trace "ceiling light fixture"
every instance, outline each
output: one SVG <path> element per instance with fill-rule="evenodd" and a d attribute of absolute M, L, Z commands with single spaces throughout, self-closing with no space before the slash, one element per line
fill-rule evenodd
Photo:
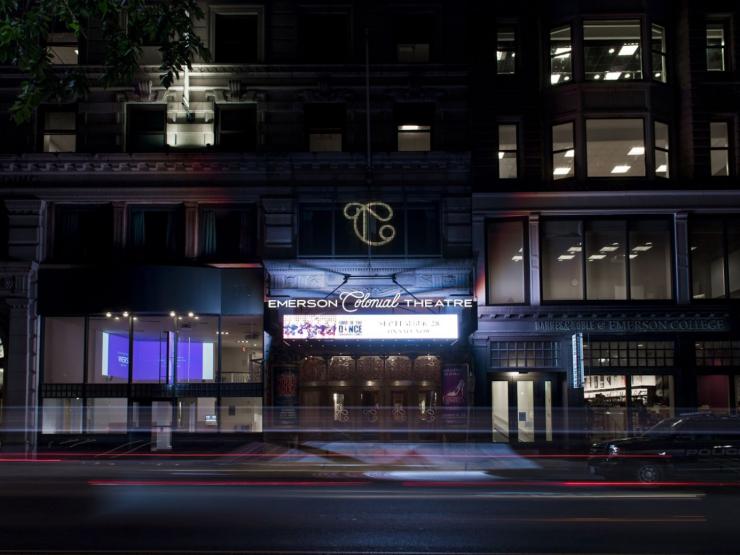
<path fill-rule="evenodd" d="M 616 72 L 607 72 L 605 75 L 604 79 L 609 81 L 614 80 L 618 80 L 622 74 L 622 72 L 618 71 Z"/>
<path fill-rule="evenodd" d="M 643 155 L 644 155 L 646 149 L 642 146 L 634 146 L 629 150 L 628 155 L 634 156 Z"/>
<path fill-rule="evenodd" d="M 617 55 L 620 56 L 631 56 L 635 54 L 639 47 L 639 43 L 625 43 L 620 49 Z"/>
<path fill-rule="evenodd" d="M 612 174 L 624 174 L 628 172 L 631 168 L 631 166 L 629 165 L 615 165 L 611 171 Z"/>
<path fill-rule="evenodd" d="M 567 175 L 571 173 L 571 168 L 569 167 L 555 167 L 553 171 L 553 176 L 558 176 Z"/>

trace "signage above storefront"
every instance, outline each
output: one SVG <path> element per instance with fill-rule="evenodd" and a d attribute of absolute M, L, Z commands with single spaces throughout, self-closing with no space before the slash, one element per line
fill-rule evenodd
<path fill-rule="evenodd" d="M 362 310 L 420 309 L 469 308 L 473 308 L 474 302 L 472 298 L 402 298 L 399 292 L 392 297 L 373 297 L 368 293 L 361 291 L 341 292 L 338 298 L 306 298 L 269 299 L 266 304 L 268 309 L 340 309 L 347 313 L 355 313 Z"/>
<path fill-rule="evenodd" d="M 310 314 L 312 315 L 283 315 L 283 339 L 332 340 L 344 340 L 348 339 L 365 340 L 382 340 L 386 339 L 397 340 L 457 339 L 459 334 L 457 314 L 417 314 L 383 315 L 376 314 L 330 315 Z"/>
<path fill-rule="evenodd" d="M 723 318 L 650 318 L 610 319 L 580 319 L 544 320 L 535 322 L 535 330 L 545 332 L 683 332 L 709 331 L 720 332 L 729 330 L 729 322 Z"/>

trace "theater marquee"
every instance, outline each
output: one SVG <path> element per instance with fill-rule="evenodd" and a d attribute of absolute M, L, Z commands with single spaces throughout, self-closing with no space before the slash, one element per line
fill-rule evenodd
<path fill-rule="evenodd" d="M 427 339 L 458 339 L 458 319 L 456 314 L 407 314 L 397 315 L 363 314 L 339 314 L 335 315 L 301 314 L 301 315 L 283 315 L 283 339 L 301 339 L 336 340 L 357 339 L 361 340 L 404 339 L 422 340 Z"/>

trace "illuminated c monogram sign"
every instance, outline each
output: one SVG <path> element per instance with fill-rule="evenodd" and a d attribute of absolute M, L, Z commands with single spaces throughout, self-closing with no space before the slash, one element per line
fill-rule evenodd
<path fill-rule="evenodd" d="M 343 214 L 348 220 L 352 220 L 355 234 L 361 241 L 370 246 L 382 246 L 391 242 L 394 238 L 396 234 L 396 230 L 394 226 L 384 222 L 388 222 L 393 218 L 394 212 L 392 208 L 387 203 L 377 202 L 359 203 L 353 202 L 349 203 L 344 206 Z M 385 225 L 380 225 L 377 231 L 377 238 L 370 237 L 370 225 L 374 220 Z"/>

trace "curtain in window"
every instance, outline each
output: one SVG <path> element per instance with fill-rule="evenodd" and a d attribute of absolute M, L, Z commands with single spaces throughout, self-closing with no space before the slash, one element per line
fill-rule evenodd
<path fill-rule="evenodd" d="M 203 210 L 202 215 L 202 249 L 202 255 L 207 257 L 216 255 L 217 243 L 216 210 Z"/>
<path fill-rule="evenodd" d="M 134 247 L 144 247 L 146 238 L 145 227 L 145 213 L 142 211 L 136 211 L 132 213 L 131 224 L 132 228 L 131 233 L 132 242 Z"/>

